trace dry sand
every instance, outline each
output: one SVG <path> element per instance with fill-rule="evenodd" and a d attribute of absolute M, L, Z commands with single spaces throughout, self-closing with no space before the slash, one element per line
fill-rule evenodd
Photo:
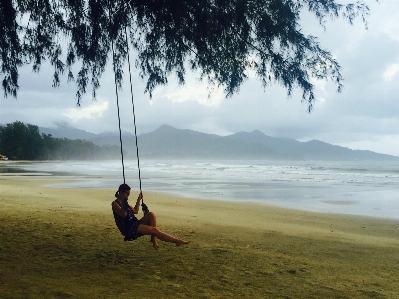
<path fill-rule="evenodd" d="M 0 176 L 0 227 L 1 231 L 0 248 L 0 298 L 399 298 L 399 221 L 305 212 L 283 209 L 262 205 L 182 198 L 163 194 L 144 192 L 145 203 L 157 214 L 160 229 L 175 236 L 189 240 L 190 245 L 177 247 L 172 244 L 160 242 L 159 250 L 153 249 L 147 236 L 132 242 L 124 242 L 115 225 L 110 206 L 115 190 L 103 189 L 58 189 L 45 186 L 62 179 L 56 177 Z M 132 191 L 132 200 L 137 196 Z"/>

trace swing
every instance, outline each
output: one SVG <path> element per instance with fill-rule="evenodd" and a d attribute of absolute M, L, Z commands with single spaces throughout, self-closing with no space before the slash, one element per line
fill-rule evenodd
<path fill-rule="evenodd" d="M 140 186 L 140 195 L 142 191 L 141 176 L 139 159 L 138 148 L 137 132 L 136 127 L 136 121 L 134 105 L 131 71 L 129 49 L 128 44 L 127 29 L 127 25 L 125 25 L 125 35 L 127 47 L 127 54 L 129 70 L 130 88 L 131 93 L 132 103 L 134 122 L 136 145 L 136 151 L 138 166 L 138 170 Z M 147 230 L 147 233 L 140 234 L 142 235 L 151 234 L 151 241 L 155 249 L 159 248 L 155 237 L 159 238 L 160 240 L 173 243 L 177 246 L 187 244 L 190 242 L 180 239 L 176 238 L 162 232 L 158 229 L 154 230 Z M 117 81 L 117 77 L 114 63 L 114 72 L 115 88 L 117 103 L 117 107 L 119 127 L 119 133 L 122 163 L 123 177 L 124 183 L 125 185 L 125 173 L 124 169 L 123 148 L 121 128 L 120 115 L 119 101 Z M 149 212 L 149 208 L 145 205 L 142 195 L 141 198 L 141 206 L 145 216 L 148 214 L 149 218 L 156 216 L 150 213 Z M 130 241 L 134 240 L 138 237 L 137 232 L 138 225 L 134 236 L 129 236 L 129 231 L 121 234 L 125 235 L 124 241 Z M 112 48 L 113 60 L 115 60 L 115 55 L 113 39 L 111 37 L 111 44 Z M 151 225 L 156 228 L 154 221 Z M 109 15 L 111 15 L 110 10 L 109 11 Z M 131 227 L 129 228 L 130 232 Z M 119 195 L 117 195 L 119 199 Z"/>
<path fill-rule="evenodd" d="M 142 191 L 141 176 L 139 159 L 138 146 L 137 132 L 136 127 L 136 121 L 134 105 L 133 91 L 132 82 L 131 70 L 130 61 L 129 48 L 127 32 L 126 25 L 125 28 L 125 36 L 127 48 L 128 67 L 129 71 L 130 87 L 132 104 L 132 108 L 134 121 L 135 136 L 136 146 L 136 152 L 138 167 L 139 182 L 140 190 L 140 194 Z M 121 157 L 122 166 L 123 180 L 124 184 L 126 183 L 125 180 L 124 158 L 123 153 L 123 146 L 121 128 L 119 101 L 117 82 L 117 77 L 116 75 L 115 64 L 113 68 L 114 72 L 115 89 L 117 104 L 117 112 L 118 116 L 119 134 L 120 143 Z M 145 216 L 149 211 L 148 206 L 144 203 L 144 199 L 142 196 L 142 201 L 141 206 Z M 113 60 L 115 56 L 113 39 L 111 39 L 111 43 L 113 58 Z M 129 241 L 129 240 L 125 238 L 125 241 Z"/>

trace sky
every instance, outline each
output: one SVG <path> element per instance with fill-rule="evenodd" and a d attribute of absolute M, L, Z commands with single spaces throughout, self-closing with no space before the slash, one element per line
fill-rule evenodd
<path fill-rule="evenodd" d="M 271 137 L 291 138 L 301 141 L 318 140 L 345 147 L 399 156 L 399 0 L 365 0 L 370 9 L 367 28 L 359 18 L 351 26 L 344 20 L 329 20 L 324 31 L 313 16 L 303 14 L 300 22 L 304 33 L 317 36 L 321 47 L 330 51 L 342 67 L 344 90 L 338 94 L 334 82 L 314 80 L 316 100 L 313 111 L 308 114 L 306 103 L 301 103 L 301 91 L 296 89 L 289 98 L 286 90 L 275 83 L 264 89 L 259 81 L 251 77 L 241 86 L 240 92 L 227 99 L 222 90 L 216 90 L 208 97 L 208 83 L 198 81 L 196 73 L 188 73 L 185 86 L 178 85 L 172 78 L 167 86 L 156 88 L 152 99 L 144 93 L 145 83 L 138 75 L 138 70 L 133 72 L 133 88 L 137 130 L 138 134 L 150 132 L 165 124 L 181 129 L 187 129 L 224 136 L 242 131 L 247 132 L 258 130 Z M 76 107 L 76 85 L 67 82 L 66 77 L 62 78 L 60 88 L 52 88 L 52 68 L 48 65 L 43 65 L 40 73 L 33 73 L 30 66 L 20 70 L 18 98 L 0 96 L 0 125 L 20 121 L 41 127 L 54 128 L 62 124 L 94 133 L 118 132 L 118 122 L 115 89 L 112 70 L 109 66 L 102 77 L 96 100 L 92 99 L 90 92 L 84 97 L 80 108 Z M 125 77 L 123 88 L 119 93 L 120 114 L 122 131 L 134 133 L 133 115 L 128 77 Z"/>

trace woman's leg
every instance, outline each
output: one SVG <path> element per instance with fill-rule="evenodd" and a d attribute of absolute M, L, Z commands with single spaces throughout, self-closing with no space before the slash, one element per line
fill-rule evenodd
<path fill-rule="evenodd" d="M 156 227 L 156 215 L 152 212 L 150 212 L 148 213 L 140 219 L 140 223 L 150 226 Z"/>
<path fill-rule="evenodd" d="M 149 212 L 140 219 L 140 223 L 144 225 L 155 227 L 156 227 L 156 216 L 153 212 Z M 150 240 L 153 244 L 154 248 L 158 248 L 159 246 L 156 240 L 155 235 L 151 235 L 151 239 Z"/>
<path fill-rule="evenodd" d="M 168 242 L 174 243 L 177 247 L 184 244 L 188 244 L 190 242 L 183 240 L 179 239 L 162 232 L 157 228 L 152 226 L 149 226 L 144 224 L 140 224 L 137 229 L 137 232 L 142 234 L 145 235 L 150 235 L 158 238 L 163 241 Z M 153 246 L 156 248 L 159 248 L 157 247 Z"/>

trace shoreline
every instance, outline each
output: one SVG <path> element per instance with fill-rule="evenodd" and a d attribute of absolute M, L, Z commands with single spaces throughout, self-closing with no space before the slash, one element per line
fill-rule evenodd
<path fill-rule="evenodd" d="M 161 192 L 157 191 L 147 191 L 143 190 L 144 193 L 149 194 L 162 194 L 169 197 L 173 197 L 203 201 L 207 201 L 230 204 L 256 205 L 254 206 L 273 208 L 290 211 L 327 215 L 349 217 L 361 217 L 382 220 L 395 221 L 399 221 L 399 215 L 395 217 L 346 213 L 312 210 L 299 207 L 293 207 L 288 204 L 285 205 L 276 203 L 276 204 L 259 200 L 249 199 L 241 200 L 218 198 L 212 198 L 198 197 L 187 195 L 183 195 L 178 192 L 168 191 Z M 0 178 L 34 178 L 40 180 L 48 180 L 48 184 L 43 187 L 66 190 L 71 189 L 111 190 L 111 191 L 117 188 L 91 186 L 89 187 L 81 187 L 74 185 L 70 181 L 78 181 L 77 177 L 72 174 L 67 174 L 61 175 L 52 173 L 40 172 L 27 172 L 23 173 L 19 172 L 11 173 L 0 173 Z M 320 202 L 338 206 L 350 206 L 354 202 L 348 201 L 344 201 L 320 200 Z M 91 176 L 82 176 L 85 180 L 94 178 Z M 70 187 L 66 185 L 71 184 Z M 134 189 L 132 186 L 132 192 Z"/>
<path fill-rule="evenodd" d="M 190 241 L 190 245 L 177 247 L 169 243 L 160 242 L 159 250 L 153 250 L 148 238 L 142 237 L 132 242 L 124 242 L 114 223 L 110 206 L 116 189 L 66 189 L 45 187 L 49 182 L 62 181 L 62 177 L 14 177 L 0 176 L 0 203 L 2 210 L 0 217 L 0 228 L 2 232 L 0 247 L 0 298 L 118 298 L 122 295 L 144 298 L 327 298 L 394 298 L 399 292 L 399 263 L 397 255 L 399 251 L 399 221 L 364 217 L 307 212 L 253 204 L 186 198 L 155 192 L 146 192 L 144 198 L 151 211 L 156 213 L 159 228 L 164 232 Z M 131 200 L 135 200 L 138 191 L 132 191 Z M 121 291 L 120 281 L 125 284 Z"/>
<path fill-rule="evenodd" d="M 188 197 L 162 192 L 144 191 L 144 198 L 147 205 L 152 205 L 157 209 L 161 210 L 163 214 L 167 214 L 169 218 L 173 216 L 180 217 L 178 210 L 181 207 L 192 214 L 202 214 L 200 210 L 208 208 L 216 209 L 220 214 L 227 213 L 228 217 L 219 216 L 219 220 L 215 219 L 208 219 L 208 222 L 221 222 L 222 226 L 231 224 L 229 218 L 233 212 L 235 218 L 240 217 L 253 219 L 241 223 L 241 227 L 251 227 L 256 215 L 262 220 L 259 216 L 263 214 L 274 219 L 285 218 L 288 214 L 294 218 L 303 220 L 307 217 L 318 219 L 324 219 L 325 222 L 331 221 L 338 222 L 334 225 L 337 227 L 348 220 L 354 222 L 373 222 L 384 223 L 388 225 L 399 225 L 399 219 L 395 219 L 361 215 L 356 215 L 322 212 L 316 212 L 272 205 L 264 202 L 239 201 L 220 199 L 209 199 Z M 71 188 L 52 187 L 51 184 L 65 182 L 65 177 L 61 176 L 33 176 L 29 175 L 25 176 L 0 176 L 1 196 L 1 200 L 4 204 L 5 199 L 4 197 L 14 192 L 4 186 L 5 182 L 20 188 L 28 195 L 30 192 L 21 185 L 14 183 L 19 182 L 27 184 L 48 192 L 58 194 L 57 200 L 61 202 L 69 202 L 63 197 L 68 197 L 69 194 L 76 194 L 80 196 L 84 194 L 100 194 L 100 199 L 98 203 L 101 210 L 106 207 L 105 211 L 108 212 L 108 206 L 103 202 L 109 202 L 109 204 L 114 200 L 113 195 L 117 188 L 102 188 L 98 189 L 92 188 Z M 86 200 L 72 201 L 76 208 L 82 209 L 86 211 L 93 208 L 93 197 Z M 132 188 L 132 194 L 130 201 L 134 202 L 136 192 L 138 195 L 139 191 Z M 248 213 L 249 217 L 242 216 L 241 213 Z M 33 204 L 26 201 L 23 205 L 28 205 Z M 295 221 L 284 220 L 287 224 Z M 41 199 L 34 196 L 38 203 Z M 69 203 L 65 207 L 72 207 Z M 53 205 L 59 204 L 59 202 L 54 202 Z M 15 195 L 11 197 L 19 198 Z"/>
<path fill-rule="evenodd" d="M 221 168 L 217 163 L 212 167 L 210 163 L 178 164 L 163 164 L 164 161 L 154 161 L 147 165 L 147 177 L 143 178 L 143 191 L 160 192 L 177 196 L 204 199 L 209 198 L 226 202 L 246 202 L 250 204 L 264 204 L 272 206 L 303 211 L 344 215 L 355 215 L 385 219 L 399 220 L 399 209 L 397 193 L 399 190 L 394 169 L 383 169 L 388 173 L 382 181 L 378 171 L 374 173 L 375 169 L 373 165 L 367 165 L 374 182 L 369 183 L 368 175 L 352 174 L 349 166 L 345 166 L 332 176 L 329 170 L 334 164 L 325 167 L 322 173 L 312 171 L 308 174 L 308 167 L 318 170 L 319 164 L 310 164 L 305 166 L 293 165 L 287 168 L 289 174 L 291 169 L 301 169 L 293 171 L 293 176 L 287 174 L 284 167 L 275 172 L 274 166 L 269 167 L 261 161 L 258 167 L 249 164 L 225 165 Z M 107 161 L 97 163 L 85 162 L 73 162 L 65 164 L 61 162 L 45 162 L 30 166 L 31 162 L 22 161 L 23 165 L 9 163 L 8 173 L 0 173 L 0 176 L 18 176 L 18 169 L 25 169 L 24 176 L 40 176 L 41 173 L 47 177 L 63 177 L 67 182 L 53 187 L 66 188 L 115 188 L 120 182 L 119 164 Z M 241 178 L 235 174 L 239 173 L 249 174 L 254 170 L 246 170 L 255 167 L 255 180 L 245 176 Z M 128 169 L 127 178 L 136 178 L 137 174 L 134 169 Z M 139 182 L 131 179 L 129 183 L 134 188 Z M 356 175 L 360 175 L 361 179 L 356 179 Z M 0 162 L 0 172 L 2 166 Z"/>
<path fill-rule="evenodd" d="M 170 193 L 149 191 L 144 191 L 144 198 L 147 205 L 154 210 L 159 210 L 169 218 L 182 218 L 178 211 L 181 207 L 184 211 L 189 211 L 195 217 L 205 216 L 201 211 L 209 208 L 219 211 L 221 215 L 210 219 L 207 215 L 207 223 L 217 223 L 224 226 L 231 224 L 230 217 L 234 214 L 234 218 L 239 218 L 248 219 L 239 226 L 253 228 L 256 221 L 262 221 L 262 214 L 274 220 L 280 220 L 290 215 L 296 221 L 284 219 L 285 224 L 292 224 L 299 221 L 310 223 L 306 218 L 322 220 L 332 227 L 344 227 L 342 223 L 351 222 L 359 223 L 364 222 L 377 223 L 394 226 L 399 225 L 399 219 L 387 218 L 363 215 L 357 215 L 323 212 L 317 212 L 278 206 L 263 202 L 253 201 L 238 201 L 212 198 L 208 199 L 182 196 Z M 80 196 L 84 194 L 100 194 L 99 209 L 108 213 L 108 205 L 103 203 L 110 203 L 114 200 L 113 195 L 117 188 L 78 188 L 70 187 L 66 188 L 58 187 L 51 187 L 55 183 L 61 183 L 67 181 L 64 176 L 39 176 L 41 175 L 4 176 L 0 175 L 0 181 L 2 200 L 4 202 L 4 193 L 11 194 L 12 190 L 8 190 L 4 188 L 4 182 L 11 182 L 12 185 L 19 181 L 31 185 L 51 193 L 58 193 L 57 199 L 61 202 L 69 202 L 64 197 L 68 197 L 68 194 L 76 194 Z M 86 200 L 72 201 L 75 206 L 74 208 L 86 211 L 93 209 L 93 197 Z M 140 191 L 132 188 L 130 200 L 132 203 L 135 199 L 135 195 Z M 29 190 L 24 190 L 23 186 L 17 184 L 19 188 L 29 194 Z M 270 227 L 263 223 L 262 228 L 269 229 Z M 70 204 L 64 204 L 64 208 L 73 206 Z M 299 230 L 299 228 L 289 227 L 289 229 Z M 223 217 L 223 212 L 228 215 Z M 24 205 L 30 205 L 26 201 Z M 36 200 L 40 203 L 40 198 Z M 399 236 L 399 226 L 398 228 L 398 238 Z M 56 205 L 60 203 L 53 202 Z"/>

